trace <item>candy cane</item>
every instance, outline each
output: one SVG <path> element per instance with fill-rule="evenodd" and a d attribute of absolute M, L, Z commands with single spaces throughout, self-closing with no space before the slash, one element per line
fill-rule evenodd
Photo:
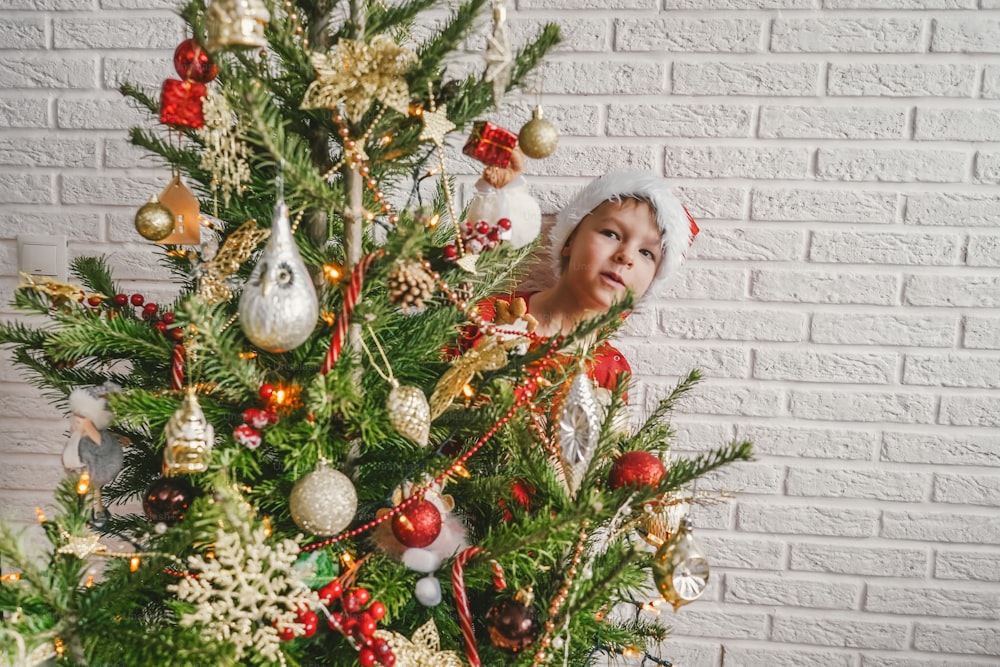
<path fill-rule="evenodd" d="M 340 314 L 335 323 L 335 327 L 328 352 L 320 372 L 324 375 L 330 371 L 340 355 L 350 326 L 351 315 L 360 296 L 365 272 L 376 257 L 383 253 L 379 252 L 366 255 L 354 266 L 348 288 L 345 293 L 344 302 Z"/>
<path fill-rule="evenodd" d="M 481 662 L 478 653 L 472 622 L 471 613 L 465 588 L 464 579 L 464 564 L 484 551 L 481 547 L 474 546 L 466 549 L 460 553 L 456 559 L 452 569 L 452 578 L 453 590 L 459 615 L 459 619 L 465 643 L 465 652 L 471 667 L 481 667 Z"/>
<path fill-rule="evenodd" d="M 174 390 L 179 390 L 183 388 L 184 372 L 184 365 L 185 349 L 183 344 L 176 344 L 173 349 L 171 376 L 171 388 Z"/>

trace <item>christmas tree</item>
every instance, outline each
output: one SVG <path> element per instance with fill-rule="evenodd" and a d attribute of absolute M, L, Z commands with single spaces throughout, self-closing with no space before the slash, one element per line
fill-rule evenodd
<path fill-rule="evenodd" d="M 481 299 L 512 290 L 518 268 L 530 255 L 537 222 L 461 212 L 445 154 L 449 137 L 468 136 L 464 151 L 487 163 L 496 189 L 517 172 L 523 153 L 541 158 L 553 149 L 554 128 L 539 116 L 517 136 L 481 120 L 511 90 L 520 89 L 559 35 L 552 24 L 518 50 L 509 43 L 502 0 L 462 3 L 422 42 L 414 29 L 435 0 L 396 3 L 323 0 L 195 0 L 181 10 L 194 36 L 175 51 L 177 75 L 157 94 L 125 86 L 124 96 L 159 119 L 160 129 L 131 131 L 132 142 L 163 158 L 175 176 L 162 194 L 137 210 L 136 227 L 176 278 L 178 295 L 168 306 L 120 290 L 103 259 L 79 259 L 72 266 L 75 284 L 28 278 L 14 297 L 19 310 L 45 318 L 45 324 L 5 323 L 0 337 L 35 383 L 75 419 L 63 461 L 70 473 L 55 493 L 57 511 L 38 517 L 52 546 L 45 562 L 26 554 L 9 528 L 0 533 L 0 558 L 8 572 L 0 585 L 0 664 L 40 664 L 54 656 L 67 664 L 514 665 L 593 664 L 614 653 L 653 659 L 666 631 L 646 610 L 691 602 L 703 592 L 709 567 L 682 515 L 696 477 L 750 454 L 748 443 L 734 443 L 693 460 L 669 460 L 669 411 L 699 379 L 693 372 L 639 424 L 630 429 L 623 383 L 606 395 L 596 392 L 585 371 L 588 350 L 614 333 L 631 304 L 629 298 L 565 336 L 538 338 L 516 303 L 489 322 L 476 309 Z M 448 78 L 468 62 L 451 59 L 491 9 L 485 71 Z"/>

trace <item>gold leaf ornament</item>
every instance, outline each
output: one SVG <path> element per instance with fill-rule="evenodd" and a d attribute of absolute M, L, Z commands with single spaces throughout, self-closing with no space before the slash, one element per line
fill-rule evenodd
<path fill-rule="evenodd" d="M 504 367 L 507 363 L 507 353 L 502 341 L 496 336 L 483 337 L 479 345 L 470 349 L 453 361 L 451 366 L 440 378 L 430 399 L 431 415 L 432 421 L 442 414 L 462 391 L 463 387 L 478 373 L 488 370 L 496 370 Z"/>
<path fill-rule="evenodd" d="M 411 640 L 398 633 L 384 629 L 375 631 L 374 636 L 384 640 L 391 646 L 396 657 L 395 667 L 464 667 L 464 663 L 455 651 L 440 651 L 440 638 L 433 618 L 415 631 Z"/>
<path fill-rule="evenodd" d="M 388 36 L 380 34 L 367 43 L 362 40 L 341 39 L 329 54 L 312 53 L 312 61 L 317 77 L 307 90 L 301 105 L 302 109 L 324 108 L 334 110 L 342 103 L 348 120 L 358 121 L 368 109 L 373 98 L 403 115 L 407 115 L 410 97 L 409 90 L 403 75 L 416 60 L 415 53 L 398 45 Z"/>
<path fill-rule="evenodd" d="M 37 281 L 33 275 L 21 272 L 20 276 L 24 282 L 20 283 L 17 289 L 30 289 L 48 296 L 54 306 L 59 306 L 71 302 L 81 302 L 88 298 L 102 295 L 86 293 L 82 286 L 62 282 L 51 278 L 42 277 Z"/>
<path fill-rule="evenodd" d="M 270 230 L 259 229 L 255 220 L 248 220 L 228 237 L 212 260 L 202 265 L 200 269 L 199 295 L 208 303 L 215 304 L 230 300 L 233 292 L 227 283 L 228 277 L 237 272 L 242 264 L 248 260 L 258 245 L 270 236 Z"/>

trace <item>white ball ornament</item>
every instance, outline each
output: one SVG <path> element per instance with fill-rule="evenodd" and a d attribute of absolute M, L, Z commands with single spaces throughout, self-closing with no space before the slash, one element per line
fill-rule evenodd
<path fill-rule="evenodd" d="M 345 475 L 321 462 L 314 471 L 304 476 L 295 483 L 289 501 L 292 518 L 299 527 L 313 535 L 322 536 L 334 535 L 347 527 L 353 519 L 356 513 L 358 500 L 356 491 L 350 479 Z"/>
<path fill-rule="evenodd" d="M 429 575 L 418 580 L 415 587 L 415 596 L 420 603 L 427 607 L 432 607 L 438 605 L 442 600 L 441 586 L 439 580 L 433 575 Z"/>

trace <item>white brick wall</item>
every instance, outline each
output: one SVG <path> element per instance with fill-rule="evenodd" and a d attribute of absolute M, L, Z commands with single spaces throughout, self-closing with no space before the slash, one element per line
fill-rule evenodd
<path fill-rule="evenodd" d="M 703 368 L 708 379 L 676 419 L 677 449 L 694 452 L 738 436 L 757 440 L 759 461 L 725 472 L 704 486 L 739 492 L 731 505 L 700 509 L 694 517 L 715 569 L 706 600 L 663 618 L 676 628 L 661 654 L 683 667 L 979 667 L 1000 662 L 1000 238 L 1000 0 L 516 0 L 510 0 L 511 31 L 520 37 L 545 20 L 563 21 L 568 41 L 544 71 L 545 106 L 565 135 L 555 157 L 530 164 L 533 186 L 546 210 L 555 209 L 587 177 L 621 165 L 655 169 L 671 179 L 703 229 L 684 275 L 670 295 L 634 317 L 624 346 L 643 381 L 634 401 L 652 402 L 692 365 Z M 149 270 L 148 247 L 129 230 L 134 209 L 168 177 L 124 143 L 125 131 L 139 117 L 113 90 L 122 79 L 153 87 L 172 72 L 169 55 L 183 34 L 171 0 L 0 0 L 0 314 L 15 283 L 17 232 L 66 234 L 71 254 L 114 253 L 119 273 L 136 290 L 157 294 L 163 274 Z M 6 364 L 0 366 L 3 401 L 0 486 L 2 512 L 25 520 L 57 479 L 65 425 L 54 410 Z M 531 99 L 515 100 L 494 119 L 515 130 L 526 120 Z"/>

